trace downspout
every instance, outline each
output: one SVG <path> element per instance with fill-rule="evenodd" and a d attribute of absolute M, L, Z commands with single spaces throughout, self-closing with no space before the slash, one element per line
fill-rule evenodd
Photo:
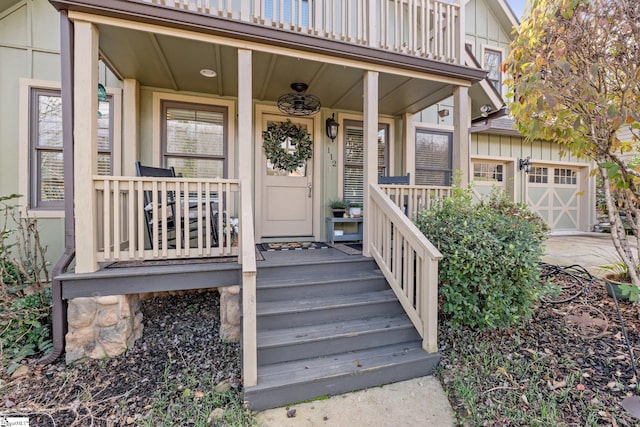
<path fill-rule="evenodd" d="M 54 362 L 64 351 L 64 340 L 67 329 L 66 308 L 67 304 L 62 297 L 61 282 L 58 277 L 66 271 L 75 257 L 74 191 L 73 114 L 73 43 L 74 31 L 72 22 L 68 18 L 67 10 L 60 10 L 61 53 L 61 89 L 63 140 L 64 181 L 65 241 L 65 249 L 63 254 L 56 263 L 52 271 L 52 321 L 53 351 L 36 362 L 40 364 L 46 364 Z"/>

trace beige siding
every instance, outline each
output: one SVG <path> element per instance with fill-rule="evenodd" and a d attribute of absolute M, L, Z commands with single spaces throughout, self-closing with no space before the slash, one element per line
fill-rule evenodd
<path fill-rule="evenodd" d="M 0 196 L 18 192 L 18 183 L 21 170 L 28 166 L 19 163 L 19 131 L 18 124 L 20 115 L 19 104 L 19 78 L 29 78 L 55 82 L 60 80 L 59 40 L 59 15 L 47 0 L 30 0 L 21 2 L 0 13 L 0 94 L 0 143 L 1 147 L 0 162 Z M 64 225 L 61 218 L 44 218 L 38 220 L 42 243 L 48 247 L 46 259 L 53 264 L 63 252 Z"/>
<path fill-rule="evenodd" d="M 559 145 L 547 142 L 537 141 L 530 143 L 525 141 L 523 137 L 502 135 L 494 135 L 479 133 L 475 133 L 471 135 L 471 156 L 489 156 L 507 158 L 523 158 L 529 156 L 533 159 L 541 161 L 557 161 L 575 163 L 586 163 L 586 161 L 568 153 L 561 155 L 561 148 Z"/>
<path fill-rule="evenodd" d="M 473 41 L 473 52 L 480 62 L 482 62 L 481 54 L 483 45 L 487 45 L 501 48 L 507 50 L 511 41 L 510 28 L 506 29 L 501 27 L 499 22 L 493 13 L 489 8 L 485 0 L 475 0 L 468 3 L 466 7 L 466 38 L 467 42 Z"/>

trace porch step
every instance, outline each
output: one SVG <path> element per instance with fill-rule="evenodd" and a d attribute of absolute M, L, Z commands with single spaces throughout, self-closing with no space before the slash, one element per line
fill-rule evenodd
<path fill-rule="evenodd" d="M 354 257 L 345 260 L 272 266 L 267 270 L 259 266 L 257 278 L 257 306 L 258 385 L 245 389 L 245 399 L 253 410 L 260 410 L 310 399 L 413 378 L 430 374 L 438 363 L 439 354 L 422 351 L 422 340 L 377 266 L 370 258 Z"/>
<path fill-rule="evenodd" d="M 411 341 L 419 341 L 420 337 L 408 318 L 403 314 L 391 316 L 382 316 L 302 327 L 266 330 L 261 332 L 258 337 L 258 360 L 261 366 L 312 357 L 326 356 L 336 353 L 354 351 L 369 348 L 373 346 L 382 346 Z"/>
<path fill-rule="evenodd" d="M 349 281 L 345 282 L 345 272 L 332 272 L 302 277 L 289 276 L 284 278 L 274 277 L 267 279 L 259 279 L 257 285 L 258 292 L 257 294 L 258 302 L 268 302 L 317 297 L 333 295 L 359 294 L 364 292 L 381 291 L 389 288 L 383 275 L 379 270 L 369 270 L 365 271 L 355 271 L 348 274 Z"/>
<path fill-rule="evenodd" d="M 316 325 L 329 322 L 360 319 L 385 314 L 391 314 L 404 313 L 402 308 L 391 288 L 383 291 L 368 292 L 357 294 L 340 294 L 314 298 L 258 303 L 256 307 L 258 323 L 258 331 L 283 328 Z"/>
<path fill-rule="evenodd" d="M 439 360 L 439 354 L 435 353 L 430 354 L 423 351 L 419 342 L 408 342 L 350 352 L 340 353 L 322 357 L 310 358 L 260 367 L 258 373 L 258 386 L 245 388 L 245 398 L 252 410 L 261 410 L 298 402 L 323 396 L 332 395 L 409 379 L 430 374 L 432 373 Z"/>

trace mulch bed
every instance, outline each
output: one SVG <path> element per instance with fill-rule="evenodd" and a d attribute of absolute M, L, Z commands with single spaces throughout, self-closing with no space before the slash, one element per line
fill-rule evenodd
<path fill-rule="evenodd" d="M 614 299 L 607 295 L 603 282 L 597 279 L 593 282 L 583 281 L 585 286 L 581 289 L 577 288 L 571 276 L 554 270 L 551 276 L 563 289 L 560 295 L 541 303 L 534 315 L 523 327 L 514 330 L 478 332 L 468 331 L 469 342 L 462 344 L 459 339 L 466 332 L 454 331 L 442 324 L 439 330 L 441 342 L 444 346 L 442 365 L 447 367 L 441 377 L 446 381 L 446 369 L 457 369 L 447 358 L 447 349 L 480 341 L 485 342 L 504 354 L 510 353 L 517 359 L 525 358 L 532 361 L 544 358 L 552 373 L 542 386 L 550 393 L 557 393 L 561 387 L 570 387 L 559 382 L 571 376 L 578 378 L 577 384 L 570 385 L 576 393 L 568 393 L 567 400 L 558 410 L 565 426 L 581 426 L 586 424 L 580 413 L 585 405 L 592 405 L 600 418 L 596 425 L 633 426 L 640 425 L 640 421 L 621 408 L 620 404 L 625 397 L 637 395 L 639 391 L 629 352 Z M 620 312 L 636 362 L 640 356 L 640 306 L 627 302 L 619 302 Z M 482 392 L 492 396 L 492 403 L 501 401 L 511 389 L 519 387 L 503 387 L 499 373 L 482 385 Z M 459 399 L 453 398 L 452 402 L 458 415 L 469 411 Z M 504 420 L 486 425 L 513 425 Z"/>
<path fill-rule="evenodd" d="M 168 381 L 180 386 L 182 372 L 195 367 L 201 375 L 213 378 L 215 383 L 230 382 L 232 389 L 241 394 L 240 353 L 239 344 L 222 343 L 219 334 L 219 294 L 215 291 L 209 291 L 151 299 L 143 302 L 144 328 L 143 336 L 127 353 L 109 360 L 93 360 L 66 367 L 62 358 L 52 365 L 38 366 L 29 361 L 30 373 L 25 377 L 0 381 L 3 399 L 0 411 L 0 416 L 29 416 L 30 426 L 105 426 L 138 425 L 140 420 L 148 413 L 154 401 L 153 395 Z"/>

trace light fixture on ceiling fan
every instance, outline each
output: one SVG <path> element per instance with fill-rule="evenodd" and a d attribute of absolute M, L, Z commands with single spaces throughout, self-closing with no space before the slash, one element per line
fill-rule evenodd
<path fill-rule="evenodd" d="M 320 99 L 314 95 L 305 93 L 308 87 L 308 85 L 304 83 L 293 83 L 289 86 L 296 92 L 283 95 L 278 98 L 277 103 L 279 110 L 291 116 L 310 116 L 318 112 L 321 106 Z"/>

